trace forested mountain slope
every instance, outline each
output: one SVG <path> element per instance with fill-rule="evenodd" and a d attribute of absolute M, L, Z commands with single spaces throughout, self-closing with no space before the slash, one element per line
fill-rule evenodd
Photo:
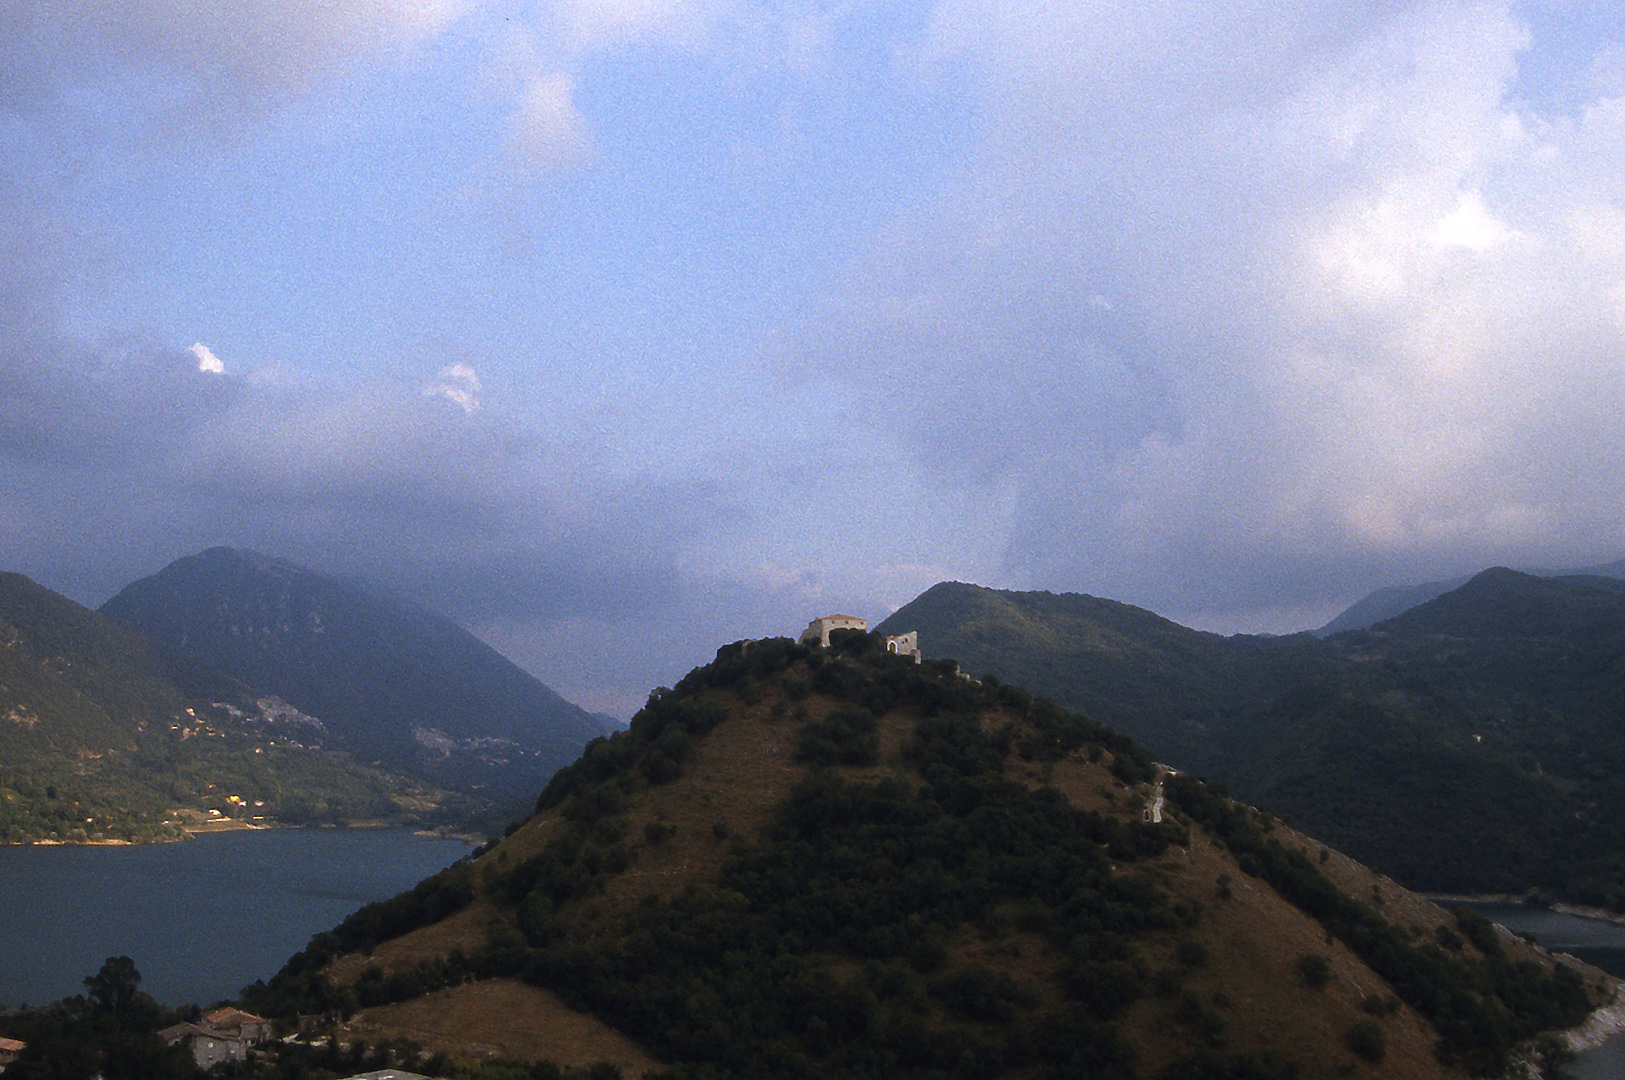
<path fill-rule="evenodd" d="M 604 732 L 604 722 L 567 701 L 450 620 L 419 607 L 388 599 L 283 560 L 231 548 L 213 548 L 129 585 L 100 610 L 139 629 L 172 650 L 275 694 L 322 721 L 334 742 L 381 766 L 498 802 L 531 797 L 558 768 L 574 760 L 587 740 Z"/>
<path fill-rule="evenodd" d="M 174 839 L 184 836 L 183 825 L 216 817 L 288 822 L 408 821 L 430 825 L 442 819 L 441 792 L 354 764 L 346 755 L 322 747 L 326 736 L 319 724 L 231 679 L 166 654 L 132 628 L 81 606 L 17 574 L 0 574 L 0 840 L 69 842 Z"/>
<path fill-rule="evenodd" d="M 1430 600 L 1459 588 L 1470 580 L 1470 576 L 1448 580 L 1381 588 L 1367 595 L 1314 632 L 1318 636 L 1324 637 L 1350 630 L 1368 629 L 1378 623 L 1403 613 Z M 1625 579 L 1625 559 L 1581 569 L 1525 571 L 1535 576 L 1549 578 L 1582 576 Z"/>
<path fill-rule="evenodd" d="M 498 842 L 394 900 L 366 907 L 312 944 L 244 1002 L 261 1014 L 345 1016 L 340 1040 L 406 1038 L 465 1059 L 545 1057 L 569 1067 L 607 1058 L 635 1077 L 982 1077 L 1326 1078 L 1359 1074 L 1425 1078 L 1495 1073 L 1538 1031 L 1575 1022 L 1608 991 L 1594 971 L 1563 967 L 1469 915 L 1453 917 L 1190 776 L 1165 777 L 1134 741 L 1015 688 L 957 677 L 951 664 L 916 665 L 885 652 L 879 636 L 837 632 L 828 651 L 782 639 L 730 646 L 671 690 L 657 690 L 626 732 L 595 742 L 540 795 L 535 813 Z"/>
<path fill-rule="evenodd" d="M 1226 638 L 1189 630 L 1138 609 L 1082 596 L 999 592 L 956 583 L 939 584 L 880 625 L 882 633 L 917 630 L 926 656 L 955 656 L 970 670 L 1022 682 L 1139 738 L 1165 762 L 1230 784 L 1241 796 L 1278 812 L 1412 887 L 1443 891 L 1519 892 L 1532 888 L 1615 908 L 1625 908 L 1625 750 L 1625 583 L 1605 577 L 1542 578 L 1496 568 L 1377 627 L 1327 637 Z"/>

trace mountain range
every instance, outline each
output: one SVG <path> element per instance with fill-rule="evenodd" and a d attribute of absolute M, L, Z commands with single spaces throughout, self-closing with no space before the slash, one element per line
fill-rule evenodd
<path fill-rule="evenodd" d="M 1543 578 L 1498 567 L 1367 629 L 1283 637 L 1219 636 L 1182 627 L 1144 610 L 1087 596 L 1002 592 L 956 583 L 938 584 L 877 627 L 884 634 L 917 629 L 925 656 L 954 657 L 968 670 L 1015 682 L 1133 735 L 1169 765 L 1224 782 L 1240 797 L 1278 813 L 1414 888 L 1518 894 L 1533 889 L 1614 908 L 1625 907 L 1625 806 L 1618 778 L 1625 767 L 1625 581 L 1594 575 Z"/>
<path fill-rule="evenodd" d="M 169 839 L 225 819 L 289 824 L 387 822 L 494 829 L 511 819 L 555 773 L 614 722 L 576 707 L 445 617 L 289 563 L 248 551 L 215 547 L 129 585 L 96 613 L 15 573 L 0 575 L 0 841 L 86 842 Z"/>
<path fill-rule="evenodd" d="M 128 624 L 171 652 L 276 695 L 323 721 L 335 743 L 384 768 L 507 805 L 530 800 L 557 769 L 573 761 L 588 740 L 606 733 L 608 718 L 595 716 L 569 702 L 452 621 L 433 612 L 282 560 L 248 551 L 219 547 L 174 562 L 158 573 L 130 584 L 101 607 L 101 612 Z"/>
<path fill-rule="evenodd" d="M 925 654 L 1028 689 L 1136 738 L 1170 766 L 1214 780 L 1420 890 L 1543 894 L 1625 910 L 1625 803 L 1616 778 L 1625 770 L 1625 582 L 1602 574 L 1542 577 L 1497 567 L 1364 629 L 1273 637 L 1203 633 L 1118 601 L 1071 594 L 997 591 L 957 582 L 936 585 L 879 625 L 883 633 L 918 631 Z M 0 660 L 0 741 L 10 748 L 2 825 L 17 839 L 168 836 L 179 827 L 165 809 L 188 808 L 278 820 L 478 820 L 495 830 L 610 723 L 570 704 L 444 617 L 282 560 L 216 547 L 131 584 L 95 614 L 13 575 L 4 577 L 6 646 Z M 309 775 L 290 785 L 247 767 L 294 754 Z M 203 747 L 236 763 L 215 777 L 196 759 Z M 46 793 L 73 790 L 76 799 L 53 803 Z"/>
<path fill-rule="evenodd" d="M 1314 632 L 1318 636 L 1324 637 L 1347 630 L 1365 629 L 1462 586 L 1471 579 L 1470 575 L 1452 579 L 1409 585 L 1388 586 L 1374 591 L 1361 599 Z M 1589 576 L 1625 579 L 1625 559 L 1588 568 L 1564 570 L 1525 570 L 1529 575 L 1541 577 Z"/>
<path fill-rule="evenodd" d="M 330 746 L 325 726 L 282 701 L 165 651 L 137 632 L 15 574 L 0 574 L 0 840 L 7 842 L 110 842 L 182 838 L 185 829 L 224 819 L 273 819 L 288 823 L 391 820 L 443 825 L 465 811 L 449 793 L 362 765 Z"/>
<path fill-rule="evenodd" d="M 1367 629 L 1276 638 L 1205 634 L 1113 600 L 938 584 L 870 633 L 836 630 L 827 648 L 783 639 L 733 643 L 555 773 L 504 836 L 398 897 L 365 906 L 242 995 L 256 1013 L 324 1028 L 323 1046 L 414 1042 L 471 1080 L 580 1074 L 723 1080 L 759 1076 L 1315 1080 L 1368 1073 L 1399 1078 L 1489 1076 L 1562 1058 L 1561 1030 L 1617 996 L 1619 985 L 1593 968 L 1554 958 L 1463 908 L 1447 913 L 1404 888 L 1541 889 L 1621 907 L 1620 710 L 1625 697 L 1625 581 L 1591 575 L 1542 578 L 1497 567 Z M 284 808 L 325 792 L 327 821 L 348 821 L 363 791 L 397 812 L 441 813 L 458 796 L 409 777 L 437 775 L 477 800 L 524 776 L 590 724 L 542 735 L 553 701 L 443 618 L 266 556 L 214 548 L 133 585 L 94 613 L 15 575 L 0 576 L 0 800 L 57 840 L 93 839 L 188 804 L 293 819 Z M 887 652 L 884 634 L 918 630 L 924 663 Z M 317 1048 L 287 1045 L 267 1075 L 297 1075 Z M 94 793 L 114 809 L 80 823 Z M 532 707 L 531 721 L 489 711 Z"/>

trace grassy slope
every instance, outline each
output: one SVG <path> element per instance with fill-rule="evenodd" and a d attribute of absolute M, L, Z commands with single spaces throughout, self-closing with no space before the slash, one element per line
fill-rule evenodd
<path fill-rule="evenodd" d="M 379 985 L 391 974 L 405 979 L 456 952 L 495 956 L 527 919 L 510 885 L 564 837 L 598 835 L 598 850 L 622 849 L 625 868 L 601 871 L 580 893 L 561 900 L 546 933 L 478 979 L 360 1011 L 350 1030 L 363 1037 L 407 1036 L 474 1058 L 494 1051 L 548 1057 L 568 1065 L 608 1058 L 635 1075 L 688 1055 L 696 1044 L 635 1019 L 646 1006 L 583 990 L 584 977 L 560 979 L 562 957 L 637 957 L 651 913 L 719 903 L 740 923 L 779 916 L 743 895 L 721 890 L 785 839 L 784 810 L 813 770 L 796 758 L 807 728 L 851 708 L 853 692 L 818 692 L 819 675 L 804 658 L 786 671 L 707 688 L 693 676 L 659 707 L 683 705 L 716 725 L 689 737 L 680 777 L 649 783 L 647 765 L 661 725 L 646 718 L 629 734 L 597 745 L 544 802 L 552 803 L 460 872 L 474 899 L 456 913 L 333 958 L 311 955 L 333 987 Z M 1198 916 L 1122 932 L 1141 971 L 1140 994 L 1109 1021 L 1134 1052 L 1136 1073 L 1147 1076 L 1214 1048 L 1237 1064 L 1264 1052 L 1295 1063 L 1304 1079 L 1341 1075 L 1356 1060 L 1343 1042 L 1368 996 L 1394 992 L 1345 945 L 1264 882 L 1241 871 L 1227 847 L 1198 827 L 1159 854 L 1115 859 L 1106 887 L 1150 888 L 1148 905 Z M 912 987 L 912 1016 L 936 1041 L 969 1047 L 1011 1038 L 1011 1024 L 953 1006 L 943 983 L 971 969 L 1021 988 L 1021 1035 L 1078 1013 L 1065 977 L 1082 954 L 1103 949 L 1110 939 L 1079 930 L 1068 946 L 1054 935 L 1055 913 L 1030 898 L 998 902 L 938 936 L 941 954 L 898 967 L 884 952 L 842 947 L 839 935 L 800 942 L 787 981 L 822 979 L 837 998 L 845 992 L 869 1002 L 871 1035 L 897 1023 L 902 1006 L 879 987 L 888 980 Z M 1025 741 L 1037 712 L 1019 692 L 974 690 L 948 676 L 960 712 L 990 737 L 1009 724 L 1013 737 L 994 770 L 1026 792 L 1058 791 L 1070 806 L 1134 828 L 1149 793 L 1135 747 L 1101 747 L 1101 733 L 1057 755 Z M 867 786 L 898 779 L 917 785 L 922 717 L 931 710 L 904 694 L 880 710 L 873 761 L 833 769 L 843 782 Z M 1432 1051 L 1438 1034 L 1422 1014 L 1407 1005 L 1380 1022 L 1388 1043 L 1381 1076 L 1450 1076 Z M 1447 914 L 1329 852 L 1320 863 L 1345 886 L 1367 894 L 1376 883 L 1386 910 L 1422 940 L 1452 920 Z M 818 1075 L 863 1075 L 857 1049 L 829 1049 L 810 1021 L 807 1030 L 778 1034 L 794 1059 L 810 1058 Z M 849 873 L 882 891 L 888 879 L 914 872 L 908 863 L 860 861 Z M 1296 974 L 1300 956 L 1325 955 L 1332 977 L 1319 989 L 1305 988 Z M 692 1007 L 726 1016 L 726 987 L 698 976 L 692 994 L 724 996 Z M 596 816 L 580 809 L 609 788 L 620 793 L 613 814 Z M 1318 844 L 1278 826 L 1269 837 L 1312 856 Z M 521 987 L 515 973 L 559 990 L 585 1017 L 554 997 Z M 283 989 L 312 974 L 295 962 L 279 979 Z M 1028 1060 L 1009 1075 L 1045 1075 L 1052 1066 Z M 835 662 L 882 672 L 895 658 Z M 800 880 L 799 891 L 830 888 L 821 871 Z M 506 1019 L 494 1029 L 487 1020 L 496 1000 Z M 686 1014 L 679 1024 L 718 1022 Z M 1518 958 L 1550 964 L 1528 949 Z M 1191 964 L 1192 941 L 1206 957 Z M 888 1075 L 912 1075 L 894 1063 Z"/>

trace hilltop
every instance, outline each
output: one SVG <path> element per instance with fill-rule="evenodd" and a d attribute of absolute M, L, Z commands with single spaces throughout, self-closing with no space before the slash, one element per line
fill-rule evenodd
<path fill-rule="evenodd" d="M 504 838 L 395 899 L 364 908 L 296 956 L 268 983 L 245 990 L 245 1005 L 261 1014 L 342 1016 L 341 1040 L 409 1039 L 462 1060 L 547 1058 L 569 1067 L 608 1060 L 631 1076 L 698 1077 L 1209 1077 L 1248 1078 L 1491 1075 L 1538 1032 L 1575 1023 L 1613 991 L 1596 971 L 1561 964 L 1467 913 L 1452 916 L 1262 813 L 1189 776 L 1169 775 L 1131 738 L 995 680 L 968 681 L 949 662 L 914 663 L 886 652 L 882 636 L 836 631 L 827 650 L 782 639 L 730 645 L 671 689 L 658 689 L 627 731 L 593 741 Z"/>
<path fill-rule="evenodd" d="M 588 740 L 605 733 L 606 721 L 569 702 L 452 621 L 433 612 L 283 560 L 244 550 L 218 547 L 179 560 L 120 591 L 100 611 L 138 629 L 170 651 L 280 697 L 323 723 L 331 742 L 380 767 L 510 809 L 531 798 L 558 768 L 574 760 Z"/>
<path fill-rule="evenodd" d="M 938 584 L 880 625 L 881 632 L 918 628 L 927 656 L 956 656 L 969 670 L 1019 682 L 1124 730 L 1174 766 L 1225 782 L 1246 800 L 1268 807 L 1412 887 L 1441 892 L 1521 893 L 1532 889 L 1617 910 L 1625 909 L 1625 873 L 1616 856 L 1625 844 L 1625 800 L 1620 799 L 1625 746 L 1616 726 L 1625 698 L 1625 582 L 1600 575 L 1544 578 L 1496 567 L 1373 627 L 1326 636 L 1222 637 L 1185 628 L 1140 609 L 1084 596 L 1001 592 L 958 583 Z"/>
<path fill-rule="evenodd" d="M 436 824 L 461 812 L 444 791 L 361 765 L 329 746 L 322 725 L 280 701 L 195 664 L 173 657 L 133 630 L 16 574 L 0 574 L 0 840 L 7 842 L 124 842 L 183 838 L 188 827 L 229 822 L 333 823 L 357 821 Z"/>

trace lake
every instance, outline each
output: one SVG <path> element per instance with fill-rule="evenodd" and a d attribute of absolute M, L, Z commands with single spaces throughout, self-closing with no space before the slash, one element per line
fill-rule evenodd
<path fill-rule="evenodd" d="M 143 977 L 141 987 L 166 1005 L 205 1004 L 236 996 L 243 986 L 271 976 L 316 933 L 329 929 L 363 904 L 398 894 L 471 850 L 461 841 L 421 837 L 402 829 L 281 829 L 203 834 L 186 843 L 106 847 L 0 846 L 0 992 L 3 1005 L 39 1004 L 83 992 L 82 980 L 97 971 L 108 956 L 130 955 Z"/>
<path fill-rule="evenodd" d="M 1618 977 L 1625 978 L 1625 926 L 1515 904 L 1481 904 L 1470 905 L 1486 918 L 1516 932 L 1531 932 L 1541 945 L 1554 951 L 1567 952 Z M 1572 1080 L 1625 1080 L 1625 1036 L 1618 1036 L 1598 1048 L 1581 1054 L 1576 1062 L 1564 1069 L 1561 1075 Z"/>

